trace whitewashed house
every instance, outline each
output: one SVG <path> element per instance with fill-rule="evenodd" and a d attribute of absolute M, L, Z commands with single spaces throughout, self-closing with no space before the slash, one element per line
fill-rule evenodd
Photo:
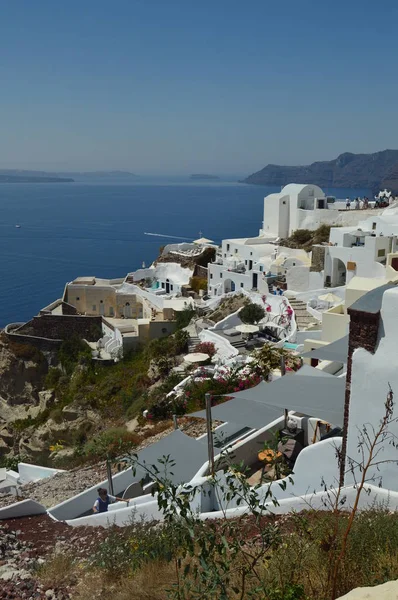
<path fill-rule="evenodd" d="M 325 247 L 324 274 L 325 284 L 333 287 L 347 284 L 355 276 L 377 278 L 395 277 L 398 269 L 398 216 L 392 215 L 380 216 L 376 215 L 361 222 L 359 227 L 340 227 L 332 228 L 330 232 L 330 245 Z"/>
<path fill-rule="evenodd" d="M 334 198 L 326 196 L 320 187 L 310 184 L 288 184 L 278 193 L 271 194 L 264 198 L 264 216 L 262 229 L 259 234 L 273 239 L 289 237 L 296 229 L 306 229 L 315 230 L 323 223 L 336 223 L 339 218 L 339 211 L 333 207 Z"/>
<path fill-rule="evenodd" d="M 143 268 L 128 274 L 127 281 L 132 282 L 137 282 L 143 280 L 147 280 L 148 286 L 154 294 L 181 294 L 182 287 L 189 284 L 190 279 L 193 274 L 193 269 L 182 267 L 178 262 L 166 262 L 164 263 L 159 263 L 148 268 Z"/>

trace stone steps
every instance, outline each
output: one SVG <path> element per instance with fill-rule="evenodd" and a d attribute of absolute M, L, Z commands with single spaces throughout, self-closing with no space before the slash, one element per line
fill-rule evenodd
<path fill-rule="evenodd" d="M 301 301 L 294 298 L 290 298 L 289 302 L 294 312 L 298 330 L 301 331 L 305 331 L 316 322 L 311 314 L 307 312 L 307 307 L 305 303 Z"/>
<path fill-rule="evenodd" d="M 188 353 L 192 353 L 196 351 L 195 350 L 196 346 L 200 343 L 200 338 L 196 336 L 191 336 L 188 341 Z"/>

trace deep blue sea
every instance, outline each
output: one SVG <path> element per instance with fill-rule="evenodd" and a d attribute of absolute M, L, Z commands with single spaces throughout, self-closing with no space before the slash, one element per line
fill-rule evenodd
<path fill-rule="evenodd" d="M 256 236 L 261 226 L 264 196 L 280 189 L 227 182 L 191 183 L 165 182 L 119 183 L 17 184 L 0 184 L 0 327 L 10 322 L 28 320 L 42 308 L 62 295 L 65 283 L 78 276 L 121 277 L 141 266 L 144 260 L 148 266 L 158 254 L 159 247 L 167 243 L 197 239 L 199 233 L 219 243 L 222 238 Z M 368 190 L 340 190 L 326 190 L 340 198 L 369 194 Z M 163 236 L 146 236 L 145 232 L 156 233 Z"/>

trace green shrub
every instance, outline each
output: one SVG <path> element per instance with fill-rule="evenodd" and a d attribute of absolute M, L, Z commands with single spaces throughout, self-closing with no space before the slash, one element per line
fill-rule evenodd
<path fill-rule="evenodd" d="M 54 367 L 50 367 L 45 380 L 45 387 L 48 389 L 55 389 L 57 386 L 59 382 L 62 375 L 62 373 L 60 369 Z"/>
<path fill-rule="evenodd" d="M 291 237 L 292 241 L 296 242 L 298 244 L 304 244 L 308 243 L 311 239 L 313 235 L 313 232 L 307 229 L 297 229 L 292 233 Z"/>
<path fill-rule="evenodd" d="M 114 427 L 100 433 L 89 441 L 84 446 L 83 453 L 87 456 L 92 458 L 105 459 L 106 457 L 115 458 L 120 455 L 131 451 L 133 447 L 137 445 L 138 441 L 138 437 L 134 433 L 128 432 L 124 427 Z"/>
<path fill-rule="evenodd" d="M 243 323 L 252 324 L 256 324 L 264 318 L 265 314 L 265 310 L 258 304 L 250 303 L 243 307 L 239 313 L 239 316 Z"/>
<path fill-rule="evenodd" d="M 178 311 L 176 314 L 176 328 L 177 330 L 182 329 L 188 326 L 195 314 L 195 310 L 189 307 L 187 307 L 182 311 Z"/>
<path fill-rule="evenodd" d="M 27 361 L 29 360 L 38 364 L 45 362 L 44 355 L 34 346 L 29 344 L 13 341 L 9 341 L 9 348 L 16 358 Z"/>
<path fill-rule="evenodd" d="M 87 344 L 75 334 L 63 341 L 58 351 L 58 358 L 66 373 L 70 375 L 78 363 L 82 361 L 82 363 L 91 361 L 91 350 Z"/>
<path fill-rule="evenodd" d="M 190 287 L 198 294 L 200 289 L 201 290 L 207 290 L 207 279 L 196 276 L 192 277 L 189 282 Z"/>
<path fill-rule="evenodd" d="M 188 332 L 181 329 L 180 329 L 178 330 L 177 330 L 173 337 L 174 341 L 175 352 L 176 354 L 180 354 L 186 352 L 188 348 L 188 344 L 189 336 Z"/>

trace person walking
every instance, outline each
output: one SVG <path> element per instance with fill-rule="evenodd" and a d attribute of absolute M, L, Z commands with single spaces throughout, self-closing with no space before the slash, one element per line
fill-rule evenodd
<path fill-rule="evenodd" d="M 347 197 L 346 202 L 346 210 L 350 210 L 351 206 L 351 202 L 349 197 Z"/>
<path fill-rule="evenodd" d="M 97 493 L 98 491 L 98 497 L 94 504 L 93 509 L 93 513 L 101 513 L 108 512 L 108 505 L 118 501 L 124 501 L 123 499 L 112 495 L 109 495 L 106 488 L 98 488 Z M 127 503 L 128 505 L 128 500 Z"/>

